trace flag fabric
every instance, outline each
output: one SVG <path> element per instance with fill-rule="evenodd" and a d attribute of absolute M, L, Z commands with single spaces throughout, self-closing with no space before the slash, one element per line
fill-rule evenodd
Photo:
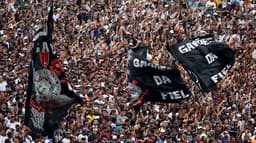
<path fill-rule="evenodd" d="M 180 62 L 191 77 L 191 78 L 199 87 L 203 92 L 208 92 L 213 89 L 220 80 L 223 79 L 228 72 L 234 64 L 235 60 L 234 53 L 232 49 L 227 45 L 223 43 L 219 43 L 214 41 L 212 37 L 206 36 L 205 37 L 197 38 L 193 40 L 186 40 L 182 41 L 176 45 L 167 47 L 168 51 Z"/>
<path fill-rule="evenodd" d="M 147 47 L 138 47 L 129 51 L 128 58 L 128 83 L 130 90 L 131 96 L 138 94 L 133 97 L 137 98 L 143 94 L 144 101 L 159 102 L 164 102 L 168 103 L 186 99 L 190 97 L 190 93 L 187 87 L 184 83 L 179 71 L 176 67 L 171 67 L 155 64 L 151 62 L 146 59 L 146 51 Z"/>
<path fill-rule="evenodd" d="M 49 39 L 47 33 L 41 30 L 35 35 L 34 42 L 34 46 L 32 50 L 32 57 L 29 75 L 28 85 L 26 97 L 25 123 L 25 124 L 31 128 L 33 137 L 41 136 L 42 135 L 46 135 L 51 138 L 55 129 L 57 128 L 60 121 L 67 113 L 68 108 L 75 103 L 82 103 L 82 98 L 75 94 L 71 89 L 67 78 L 64 72 L 62 63 L 58 58 L 53 45 Z"/>

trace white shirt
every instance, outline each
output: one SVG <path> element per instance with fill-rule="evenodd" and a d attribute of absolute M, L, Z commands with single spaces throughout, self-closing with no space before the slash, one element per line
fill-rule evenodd
<path fill-rule="evenodd" d="M 252 134 L 250 133 L 248 133 L 248 138 L 246 139 L 245 136 L 246 134 L 244 133 L 246 132 L 242 133 L 241 137 L 242 141 L 248 140 L 247 139 L 249 140 L 250 139 L 251 139 Z"/>
<path fill-rule="evenodd" d="M 207 1 L 206 6 L 207 8 L 211 7 L 209 8 L 213 7 L 211 8 L 216 9 L 216 3 L 215 2 Z"/>
<path fill-rule="evenodd" d="M 234 41 L 234 46 L 237 47 L 241 46 L 240 45 L 240 35 L 238 34 L 232 34 L 230 37 L 230 43 L 233 43 Z"/>
<path fill-rule="evenodd" d="M 5 81 L 4 81 L 0 83 L 0 91 L 6 91 L 6 86 L 9 84 Z"/>
<path fill-rule="evenodd" d="M 71 143 L 71 140 L 67 138 L 63 138 L 62 141 L 62 143 Z"/>
<path fill-rule="evenodd" d="M 78 139 L 80 142 L 81 140 L 82 142 L 83 137 L 85 140 L 83 140 L 83 141 L 88 142 L 88 136 L 81 134 L 78 135 Z"/>
<path fill-rule="evenodd" d="M 30 135 L 27 135 L 25 139 L 25 143 L 35 143 Z"/>
<path fill-rule="evenodd" d="M 229 35 L 225 35 L 225 37 L 224 42 L 229 45 L 231 42 L 231 36 Z"/>
<path fill-rule="evenodd" d="M 13 129 L 16 129 L 16 125 L 22 126 L 20 125 L 22 124 L 16 121 L 12 123 L 8 120 L 6 126 Z"/>
<path fill-rule="evenodd" d="M 6 139 L 7 139 L 9 138 L 5 136 L 1 136 L 0 134 L 0 142 L 3 143 L 4 143 Z"/>
<path fill-rule="evenodd" d="M 223 35 L 219 35 L 217 41 L 219 42 L 223 42 L 225 35 L 224 33 Z"/>
<path fill-rule="evenodd" d="M 256 49 L 254 49 L 254 51 L 252 53 L 252 57 L 255 61 L 256 59 Z"/>
<path fill-rule="evenodd" d="M 12 10 L 14 7 L 14 2 L 8 2 L 8 11 Z"/>
<path fill-rule="evenodd" d="M 59 19 L 60 15 L 61 14 L 54 14 L 53 17 L 54 21 L 57 21 Z"/>

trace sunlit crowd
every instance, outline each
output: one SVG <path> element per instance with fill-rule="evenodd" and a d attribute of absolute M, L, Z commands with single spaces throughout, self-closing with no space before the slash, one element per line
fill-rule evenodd
<path fill-rule="evenodd" d="M 43 0 L 1 0 L 0 7 L 0 143 L 49 143 L 53 142 L 62 143 L 167 143 L 256 143 L 256 65 L 251 54 L 256 46 L 256 1 L 252 0 L 130 0 L 53 0 L 54 6 L 54 45 L 63 64 L 65 72 L 75 93 L 83 97 L 84 105 L 76 104 L 69 109 L 68 113 L 59 124 L 59 128 L 54 132 L 54 139 L 43 136 L 34 139 L 31 135 L 31 129 L 24 125 L 25 104 L 31 55 L 31 50 L 33 46 L 33 36 L 40 25 L 46 29 L 47 16 L 51 5 L 51 1 Z M 213 35 L 216 41 L 228 44 L 235 52 L 236 62 L 225 78 L 218 84 L 216 88 L 207 94 L 203 94 L 179 65 L 182 75 L 191 88 L 192 97 L 179 103 L 145 103 L 141 108 L 138 114 L 134 119 L 134 110 L 129 103 L 131 97 L 127 92 L 127 53 L 129 49 L 137 46 L 142 43 L 150 46 L 150 52 L 153 63 L 168 65 L 175 59 L 167 52 L 166 45 L 174 44 L 181 39 L 193 39 L 193 32 L 203 30 Z"/>

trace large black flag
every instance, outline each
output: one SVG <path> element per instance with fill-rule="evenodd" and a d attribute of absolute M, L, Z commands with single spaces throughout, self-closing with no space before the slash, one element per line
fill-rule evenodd
<path fill-rule="evenodd" d="M 51 39 L 49 39 L 49 33 L 44 32 L 43 29 L 40 29 L 34 38 L 34 46 L 32 50 L 32 57 L 30 70 L 29 75 L 29 79 L 26 98 L 25 124 L 31 128 L 33 137 L 35 137 L 43 135 L 47 135 L 51 138 L 60 121 L 67 113 L 68 108 L 75 103 L 82 103 L 82 99 L 71 90 L 68 80 L 65 75 L 61 61 L 57 57 L 56 51 L 52 43 Z M 48 32 L 53 32 L 48 29 Z"/>
<path fill-rule="evenodd" d="M 235 60 L 233 50 L 229 48 L 229 46 L 223 43 L 219 43 L 214 41 L 211 37 L 206 37 L 204 38 L 199 38 L 192 40 L 185 40 L 173 46 L 167 47 L 172 54 L 183 66 L 189 74 L 194 82 L 200 87 L 203 92 L 209 92 L 220 80 L 224 78 L 224 77 L 234 64 Z"/>
<path fill-rule="evenodd" d="M 190 93 L 186 85 L 185 85 L 178 69 L 174 67 L 171 67 L 155 64 L 151 62 L 146 59 L 146 52 L 147 47 L 139 47 L 129 51 L 128 58 L 128 83 L 132 94 L 138 94 L 135 96 L 141 96 L 142 94 L 146 94 L 143 100 L 154 102 L 174 102 L 185 99 L 190 97 Z"/>

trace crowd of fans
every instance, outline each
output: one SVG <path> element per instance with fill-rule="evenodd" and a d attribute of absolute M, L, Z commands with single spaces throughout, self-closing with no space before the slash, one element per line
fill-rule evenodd
<path fill-rule="evenodd" d="M 64 65 L 66 74 L 75 92 L 83 97 L 86 102 L 82 105 L 73 105 L 55 133 L 55 142 L 69 143 L 80 142 L 106 142 L 129 143 L 138 142 L 155 143 L 240 143 L 256 143 L 256 137 L 256 65 L 250 53 L 255 49 L 256 31 L 256 2 L 251 0 L 118 0 L 54 0 L 55 39 L 54 44 Z M 150 46 L 150 52 L 153 63 L 169 65 L 174 60 L 166 50 L 167 44 L 173 44 L 179 39 L 190 39 L 196 30 L 204 30 L 214 35 L 215 40 L 226 43 L 235 51 L 236 62 L 230 73 L 226 77 L 215 89 L 208 94 L 203 95 L 191 81 L 185 72 L 181 69 L 186 82 L 191 86 L 192 97 L 180 103 L 165 104 L 161 103 L 144 103 L 135 121 L 133 117 L 134 112 L 129 104 L 129 96 L 127 92 L 126 72 L 127 68 L 127 52 L 129 48 L 135 47 L 142 43 Z M 47 0 L 1 0 L 0 5 L 0 113 L 0 143 L 13 143 L 52 142 L 46 137 L 34 139 L 30 136 L 31 130 L 24 125 L 25 97 L 28 80 L 29 66 L 33 44 L 33 34 L 39 25 L 46 27 L 47 16 L 51 2 Z"/>

